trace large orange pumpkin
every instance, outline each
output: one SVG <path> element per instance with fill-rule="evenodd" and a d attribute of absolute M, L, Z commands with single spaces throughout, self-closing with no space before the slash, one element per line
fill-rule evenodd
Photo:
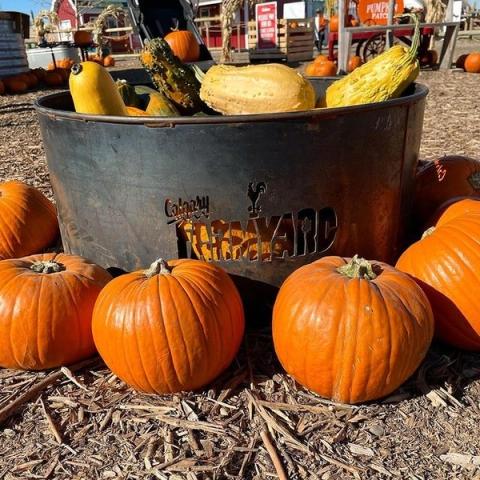
<path fill-rule="evenodd" d="M 359 56 L 351 56 L 348 63 L 348 71 L 349 73 L 353 72 L 356 68 L 360 67 L 363 63 L 363 61 L 361 57 Z"/>
<path fill-rule="evenodd" d="M 471 73 L 480 73 L 480 52 L 474 52 L 469 54 L 465 60 L 464 67 L 465 71 Z"/>
<path fill-rule="evenodd" d="M 194 62 L 198 60 L 200 55 L 200 47 L 193 33 L 187 30 L 174 30 L 165 36 L 165 39 L 176 56 L 183 62 Z"/>
<path fill-rule="evenodd" d="M 413 211 L 415 227 L 423 231 L 428 221 L 440 207 L 453 199 L 460 197 L 480 197 L 480 161 L 468 157 L 456 156 L 446 156 L 427 163 L 417 172 Z"/>
<path fill-rule="evenodd" d="M 359 403 L 386 396 L 400 386 L 417 368 L 425 356 L 431 342 L 434 326 L 431 308 L 424 293 L 409 276 L 384 263 L 367 261 L 357 258 L 325 257 L 317 261 L 302 267 L 289 276 L 282 286 L 275 302 L 273 314 L 273 337 L 275 350 L 282 365 L 298 382 L 321 395 L 343 403 Z"/>
<path fill-rule="evenodd" d="M 398 260 L 397 267 L 413 276 L 423 288 L 429 299 L 434 313 L 436 325 L 436 335 L 445 342 L 463 349 L 480 351 L 480 275 L 478 269 L 480 261 L 480 208 L 454 204 L 445 211 L 435 226 L 426 231 L 421 240 L 410 246 Z M 454 210 L 451 214 L 450 209 Z"/>
<path fill-rule="evenodd" d="M 103 287 L 111 278 L 107 271 L 81 257 L 64 254 L 49 253 L 27 257 L 0 261 L 0 367 L 41 370 L 70 364 L 91 356 L 95 351 L 91 330 L 91 317 L 96 298 Z"/>
<path fill-rule="evenodd" d="M 446 202 L 446 204 L 442 205 L 434 215 L 429 223 L 429 227 L 437 225 L 439 223 L 443 224 L 453 219 L 466 214 L 475 212 L 480 213 L 480 198 L 470 198 L 459 198 Z"/>
<path fill-rule="evenodd" d="M 241 300 L 237 290 L 229 276 L 222 270 L 209 263 L 183 259 L 166 262 L 159 260 L 153 263 L 150 269 L 123 275 L 110 282 L 101 293 L 95 305 L 92 328 L 95 344 L 104 361 L 115 374 L 137 390 L 152 393 L 166 393 L 197 389 L 207 384 L 220 374 L 233 360 L 241 343 L 244 330 L 244 314 Z"/>
<path fill-rule="evenodd" d="M 55 207 L 39 190 L 17 181 L 10 181 L 0 184 L 0 232 L 0 260 L 28 255 L 39 252 L 52 244 L 58 235 L 58 225 Z"/>

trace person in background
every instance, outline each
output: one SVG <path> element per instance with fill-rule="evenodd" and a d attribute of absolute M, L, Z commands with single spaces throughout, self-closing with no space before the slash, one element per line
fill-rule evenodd
<path fill-rule="evenodd" d="M 323 43 L 325 39 L 325 35 L 326 21 L 323 14 L 323 10 L 317 9 L 315 13 L 315 45 L 318 51 L 321 52 Z"/>

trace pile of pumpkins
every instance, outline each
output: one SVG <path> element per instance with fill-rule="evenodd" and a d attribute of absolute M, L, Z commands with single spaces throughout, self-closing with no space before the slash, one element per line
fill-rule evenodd
<path fill-rule="evenodd" d="M 474 52 L 467 54 L 463 54 L 457 58 L 455 66 L 458 68 L 462 69 L 466 72 L 471 73 L 480 73 L 480 52 Z"/>
<path fill-rule="evenodd" d="M 18 74 L 0 79 L 0 94 L 8 93 L 11 94 L 21 94 L 31 90 L 35 90 L 44 86 L 54 88 L 64 86 L 68 81 L 71 67 L 74 63 L 67 59 L 56 61 L 56 69 L 52 62 L 47 69 L 40 68 L 32 69 L 27 72 Z"/>
<path fill-rule="evenodd" d="M 137 390 L 150 393 L 171 393 L 202 388 L 227 368 L 239 350 L 246 328 L 241 298 L 231 278 L 215 264 L 192 259 L 168 260 L 158 259 L 147 269 L 112 277 L 106 270 L 82 257 L 63 253 L 39 253 L 54 243 L 59 232 L 54 206 L 41 192 L 20 182 L 13 181 L 0 184 L 0 216 L 4 224 L 0 247 L 0 367 L 39 370 L 71 364 L 98 353 L 116 375 Z M 480 162 L 463 157 L 447 157 L 422 167 L 418 172 L 416 198 L 415 221 L 426 228 L 424 234 L 404 251 L 395 266 L 359 258 L 326 257 L 298 269 L 286 279 L 279 291 L 273 310 L 272 336 L 276 353 L 285 370 L 302 385 L 327 398 L 353 404 L 381 398 L 391 393 L 409 378 L 423 361 L 435 333 L 439 339 L 460 349 L 480 351 L 480 274 L 477 267 L 480 260 L 480 202 L 478 190 L 472 188 L 472 178 L 480 177 Z"/>

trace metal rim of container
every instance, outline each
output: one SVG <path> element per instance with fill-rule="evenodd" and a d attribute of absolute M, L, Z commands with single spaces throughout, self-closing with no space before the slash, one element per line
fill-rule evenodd
<path fill-rule="evenodd" d="M 66 96 L 70 92 L 64 91 L 44 96 L 34 100 L 34 106 L 37 112 L 54 118 L 90 122 L 98 122 L 120 124 L 142 125 L 154 127 L 182 125 L 189 124 L 231 124 L 288 120 L 301 120 L 305 118 L 320 117 L 342 116 L 354 111 L 357 112 L 375 110 L 416 102 L 427 96 L 429 89 L 424 84 L 414 83 L 414 93 L 401 97 L 381 102 L 346 107 L 330 108 L 318 108 L 304 111 L 258 114 L 220 116 L 197 116 L 169 117 L 138 116 L 132 117 L 98 115 L 82 114 L 70 111 L 56 109 L 42 105 L 51 98 Z"/>

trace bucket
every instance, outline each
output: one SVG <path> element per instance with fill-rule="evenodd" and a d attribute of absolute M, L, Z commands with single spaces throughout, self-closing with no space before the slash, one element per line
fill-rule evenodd
<path fill-rule="evenodd" d="M 66 251 L 84 256 L 107 268 L 113 267 L 128 271 L 145 267 L 157 258 L 194 257 L 217 263 L 241 282 L 246 280 L 277 288 L 292 271 L 323 256 L 358 254 L 367 258 L 393 262 L 399 254 L 407 231 L 422 129 L 427 87 L 415 83 L 404 97 L 380 103 L 343 108 L 260 115 L 162 118 L 92 116 L 74 113 L 69 92 L 58 93 L 40 98 L 36 104 L 52 184 L 56 200 L 63 243 Z M 331 80 L 312 78 L 317 91 L 323 91 Z"/>

